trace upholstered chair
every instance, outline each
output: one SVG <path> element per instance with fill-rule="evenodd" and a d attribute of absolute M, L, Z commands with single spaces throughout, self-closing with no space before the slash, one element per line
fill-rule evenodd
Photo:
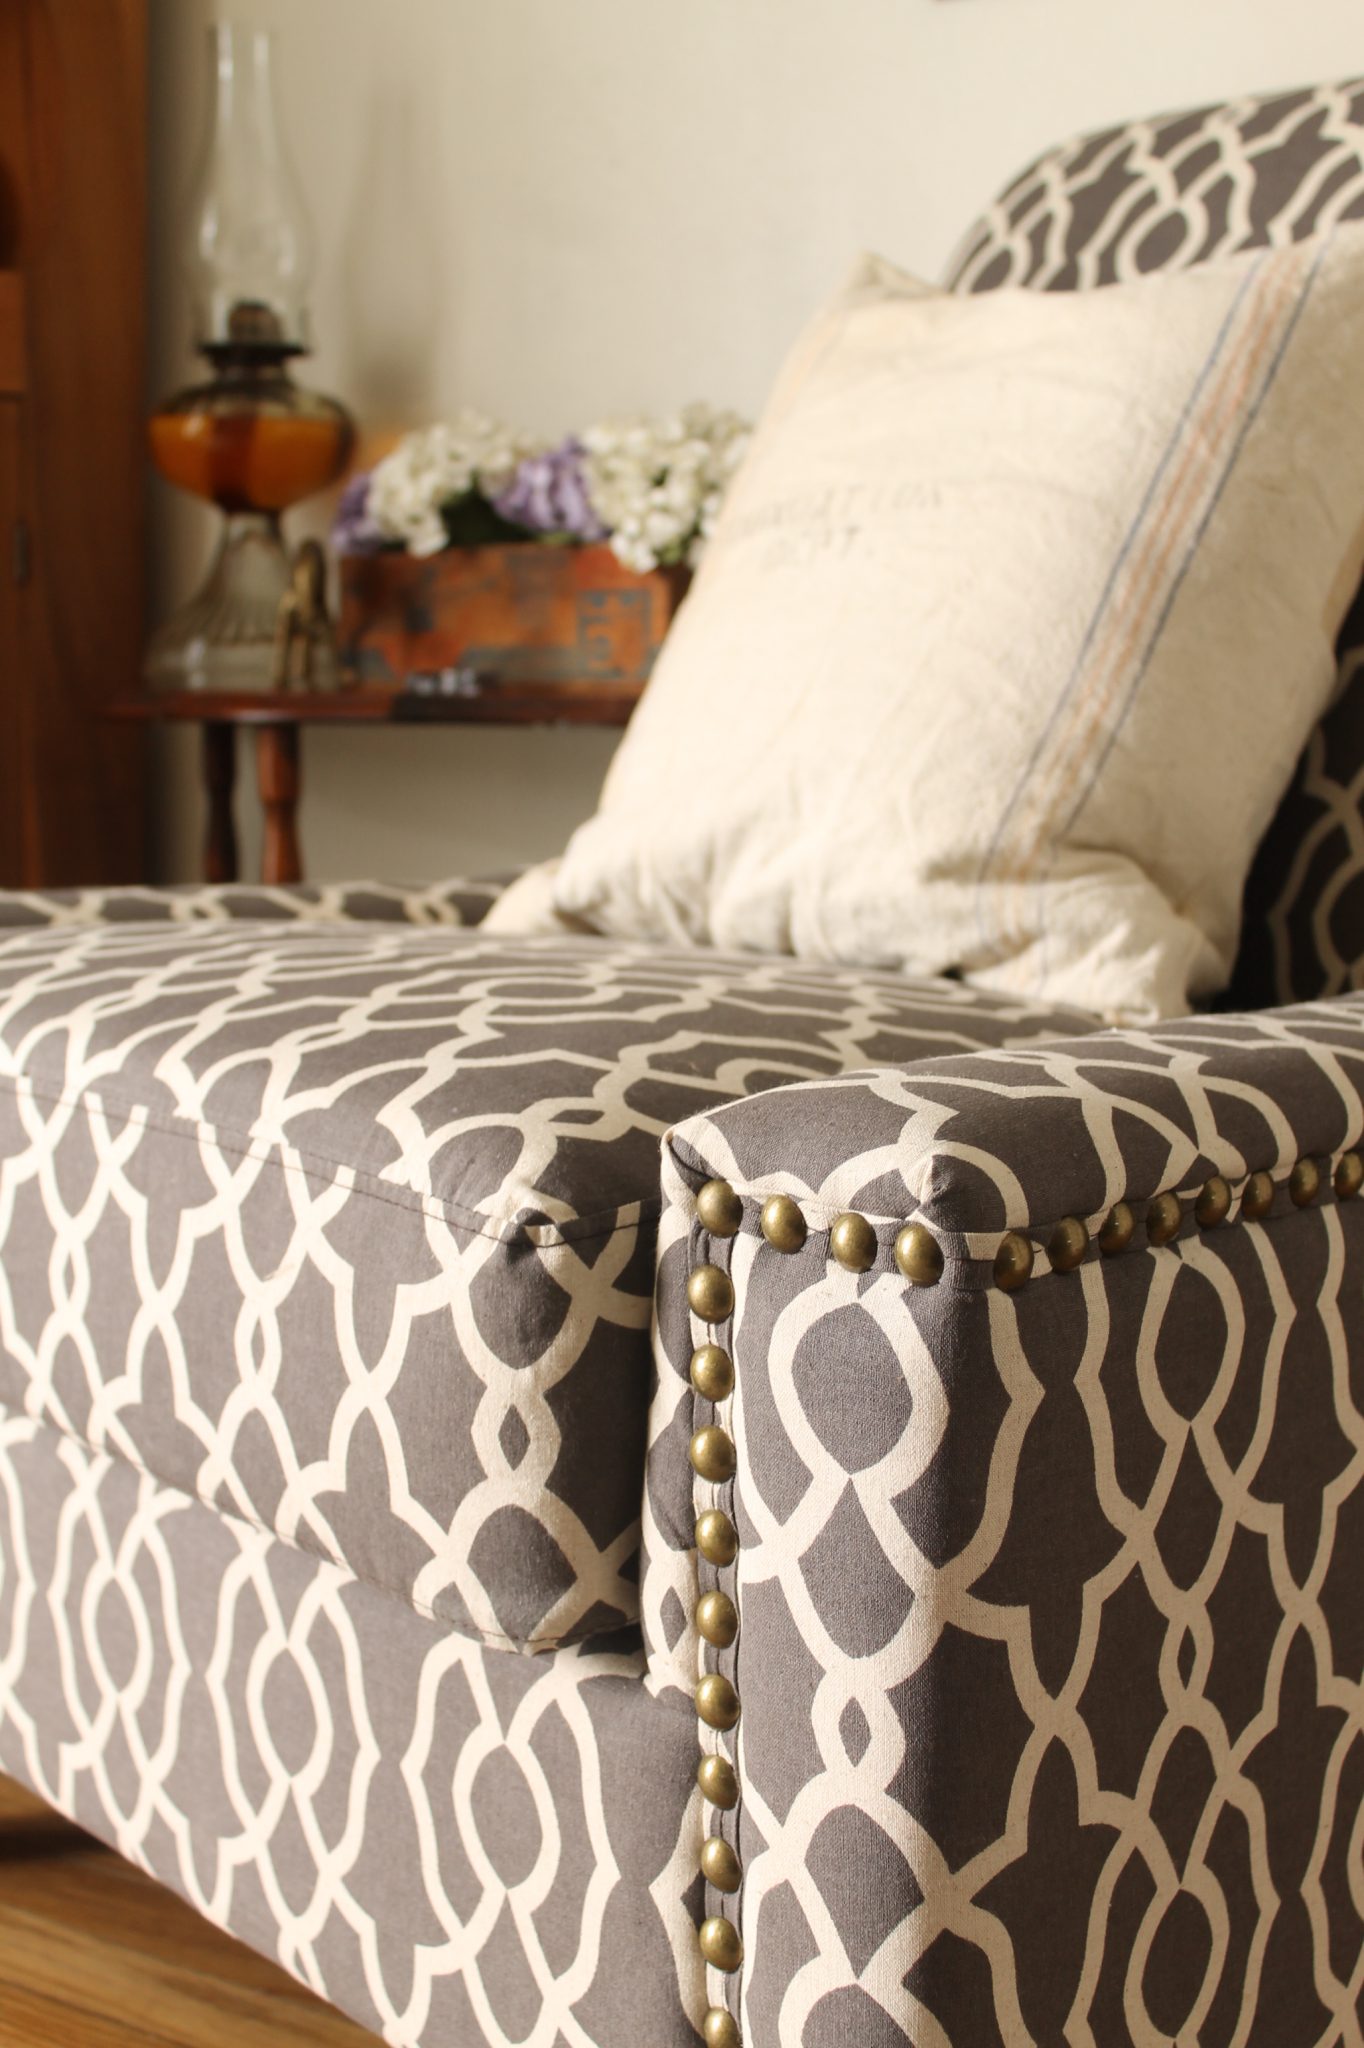
<path fill-rule="evenodd" d="M 1360 2042 L 1364 1952 L 1364 970 L 1364 708 L 1355 623 L 1342 650 L 1342 694 L 1310 746 L 1253 877 L 1236 1009 L 1135 1032 L 944 982 L 771 959 L 481 932 L 491 886 L 12 895 L 0 913 L 0 1766 L 403 2048 L 736 2048 L 1308 2047 Z M 1251 101 L 1093 136 L 1043 157 L 972 230 L 955 270 L 959 289 L 1079 289 L 1364 217 L 1364 84 Z"/>

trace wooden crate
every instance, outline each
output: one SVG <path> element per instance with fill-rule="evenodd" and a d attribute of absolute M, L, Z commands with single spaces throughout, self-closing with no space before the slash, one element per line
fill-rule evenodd
<path fill-rule="evenodd" d="M 400 553 L 342 559 L 340 646 L 343 673 L 360 683 L 402 685 L 412 674 L 462 666 L 527 682 L 587 680 L 634 684 L 646 679 L 689 579 L 684 569 L 664 569 L 640 575 L 625 569 L 605 546 L 572 547 L 523 542 L 449 551 L 421 560 Z"/>

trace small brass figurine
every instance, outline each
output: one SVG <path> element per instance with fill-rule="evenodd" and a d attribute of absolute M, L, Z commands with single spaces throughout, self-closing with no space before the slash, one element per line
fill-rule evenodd
<path fill-rule="evenodd" d="M 300 545 L 293 560 L 290 586 L 281 599 L 275 634 L 271 680 L 274 691 L 315 690 L 331 687 L 335 677 L 335 641 L 326 601 L 326 559 L 319 542 L 309 538 Z"/>

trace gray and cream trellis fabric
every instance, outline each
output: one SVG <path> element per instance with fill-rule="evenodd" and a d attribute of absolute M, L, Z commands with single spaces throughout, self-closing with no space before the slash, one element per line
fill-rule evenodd
<path fill-rule="evenodd" d="M 637 1636 L 527 1660 L 484 1649 L 339 1570 L 39 1423 L 0 1412 L 0 1770 L 13 1775 L 399 2048 L 693 2048 L 702 1990 L 695 1941 L 694 1725 L 688 1700 L 646 1693 Z"/>
<path fill-rule="evenodd" d="M 906 1059 L 1084 1027 L 1077 1013 L 1039 1011 L 953 985 L 583 940 L 527 940 L 385 922 L 64 923 L 4 929 L 0 905 L 0 1405 L 34 1416 L 317 1553 L 489 1644 L 543 1650 L 636 1620 L 639 1501 L 648 1401 L 659 1139 L 672 1121 L 738 1093 L 879 1058 Z"/>
<path fill-rule="evenodd" d="M 469 927 L 478 925 L 511 878 L 511 874 L 481 878 L 457 878 L 433 884 L 408 886 L 378 882 L 299 884 L 188 884 L 162 888 L 128 884 L 61 890 L 0 892 L 0 926 L 32 928 L 100 923 L 216 923 L 236 919 L 327 924 L 350 921 Z"/>
<path fill-rule="evenodd" d="M 644 1620 L 657 1676 L 677 1682 L 718 1667 L 736 1687 L 738 1809 L 711 1819 L 742 1857 L 743 2037 L 749 2048 L 987 2048 L 992 2044 L 1330 2048 L 1363 2041 L 1364 1592 L 1364 1166 L 1364 998 L 1252 1018 L 1209 1020 L 801 1084 L 694 1119 L 671 1139 L 673 1201 L 663 1227 Z M 738 1645 L 700 1653 L 688 1617 L 696 1585 L 691 1519 L 708 1506 L 733 1516 L 738 1564 L 700 1573 L 737 1602 Z M 686 1307 L 685 1274 L 700 1261 L 728 1269 L 737 1303 L 731 1320 L 703 1325 Z M 694 1429 L 717 1421 L 733 1435 L 737 1478 L 697 1483 L 683 1448 Z M 931 1232 L 944 1257 L 938 1284 L 911 1287 L 896 1268 L 893 1242 L 909 1218 Z M 732 1353 L 736 1390 L 716 1409 L 687 1385 L 691 1348 L 709 1339 Z M 743 1196 L 744 1224 L 733 1239 L 711 1237 L 697 1220 L 696 1190 L 717 1175 Z M 879 1250 L 864 1275 L 831 1258 L 830 1225 L 849 1210 L 875 1223 Z M 758 1213 L 774 1193 L 798 1200 L 809 1234 L 794 1254 L 764 1241 Z M 997 1285 L 993 1262 L 1008 1231 L 1032 1244 L 1032 1277 L 1015 1292 Z M 1118 1203 L 1130 1204 L 1130 1239 L 1108 1257 L 1094 1239 Z M 1090 1234 L 1078 1266 L 1048 1256 L 1067 1216 Z"/>
<path fill-rule="evenodd" d="M 1364 80 L 1257 97 L 1108 129 L 1051 149 L 1014 180 L 969 232 L 950 269 L 953 288 L 974 293 L 1009 286 L 1051 290 L 1082 289 L 1194 264 L 1257 246 L 1282 245 L 1364 215 Z M 1364 834 L 1359 817 L 1364 788 L 1364 597 L 1341 634 L 1341 693 L 1314 735 L 1261 851 L 1247 891 L 1242 955 L 1233 980 L 1232 1001 L 1239 1007 L 1307 999 L 1364 984 Z"/>

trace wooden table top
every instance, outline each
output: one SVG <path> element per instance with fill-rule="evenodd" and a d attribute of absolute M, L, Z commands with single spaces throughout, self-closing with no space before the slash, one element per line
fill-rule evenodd
<path fill-rule="evenodd" d="M 486 678 L 465 693 L 426 693 L 366 685 L 327 692 L 179 692 L 121 700 L 109 706 L 109 716 L 122 720 L 231 724 L 247 726 L 372 724 L 377 723 L 624 726 L 642 695 L 643 684 L 577 680 L 552 682 Z"/>

